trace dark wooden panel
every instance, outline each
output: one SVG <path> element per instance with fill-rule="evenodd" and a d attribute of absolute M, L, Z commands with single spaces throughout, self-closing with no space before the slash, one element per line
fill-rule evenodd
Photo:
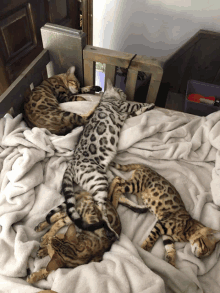
<path fill-rule="evenodd" d="M 0 50 L 0 94 L 4 92 L 10 84 L 10 80 L 7 72 L 5 67 L 4 58 L 3 59 L 2 54 Z"/>
<path fill-rule="evenodd" d="M 32 0 L 27 1 L 25 0 L 19 0 L 15 1 L 10 0 L 1 2 L 0 3 L 0 51 L 1 64 L 5 67 L 0 69 L 0 75 L 5 75 L 5 80 L 1 79 L 0 94 L 8 87 L 10 83 L 14 81 L 19 75 L 43 49 L 40 34 L 40 28 L 46 21 L 44 6 L 43 0 L 36 1 Z"/>
<path fill-rule="evenodd" d="M 13 63 L 13 58 L 19 58 L 23 55 L 29 52 L 35 47 L 37 42 L 35 32 L 33 25 L 31 21 L 31 15 L 30 5 L 28 4 L 23 7 L 14 13 L 6 17 L 0 21 L 0 41 L 2 45 L 2 51 L 6 61 L 6 67 Z"/>
<path fill-rule="evenodd" d="M 50 60 L 49 58 L 49 54 L 47 50 L 43 50 L 38 56 L 25 70 L 8 88 L 0 97 L 0 119 L 12 106 L 14 109 L 16 114 L 20 113 L 22 109 L 21 108 L 24 98 L 25 94 L 30 87 L 31 83 L 35 84 L 33 85 L 37 85 L 42 81 L 42 77 L 38 74 L 36 75 L 35 73 L 39 73 L 44 72 L 46 66 Z"/>
<path fill-rule="evenodd" d="M 194 46 L 192 46 L 187 50 L 185 51 L 184 55 L 182 55 L 167 67 L 167 71 L 165 67 L 164 70 L 165 73 L 166 71 L 166 76 L 164 76 L 163 82 L 169 82 L 170 84 L 169 89 L 173 91 L 178 92 L 181 85 L 183 76 L 194 49 Z"/>
<path fill-rule="evenodd" d="M 88 0 L 88 40 L 87 44 L 89 45 L 93 45 L 93 0 Z"/>
<path fill-rule="evenodd" d="M 192 54 L 188 62 L 188 65 L 185 70 L 184 74 L 182 78 L 181 85 L 179 91 L 181 93 L 185 93 L 187 85 L 188 79 L 192 79 L 209 83 L 212 83 L 215 79 L 215 77 L 220 67 L 220 33 L 218 38 L 215 38 L 207 36 L 206 38 L 201 38 L 194 47 Z"/>
<path fill-rule="evenodd" d="M 62 22 L 66 17 L 67 19 L 67 5 L 66 1 L 60 0 L 50 0 L 49 2 L 49 6 L 51 19 L 51 23 L 57 23 L 57 24 Z"/>
<path fill-rule="evenodd" d="M 44 0 L 45 7 L 47 18 L 47 22 L 48 22 L 65 26 L 77 29 L 80 29 L 80 3 L 76 0 Z"/>
<path fill-rule="evenodd" d="M 43 49 L 40 31 L 40 28 L 44 26 L 46 22 L 58 24 L 76 29 L 80 29 L 80 2 L 76 0 L 2 0 L 0 2 L 0 78 L 0 95 L 8 87 L 31 62 Z"/>
<path fill-rule="evenodd" d="M 77 0 L 68 0 L 67 3 L 68 18 L 70 19 L 70 27 L 79 30 L 80 28 L 80 2 Z"/>
<path fill-rule="evenodd" d="M 209 83 L 220 84 L 220 56 L 219 52 L 220 44 L 220 33 L 204 30 L 200 30 L 167 60 L 164 65 L 164 73 L 162 81 L 157 99 L 156 105 L 164 108 L 168 91 L 172 91 L 178 93 L 185 94 L 188 80 L 193 79 Z"/>

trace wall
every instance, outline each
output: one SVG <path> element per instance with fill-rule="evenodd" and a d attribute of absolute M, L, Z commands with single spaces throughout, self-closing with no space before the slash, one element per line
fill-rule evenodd
<path fill-rule="evenodd" d="M 100 47 L 154 57 L 164 61 L 200 29 L 205 29 L 220 32 L 220 0 L 94 0 L 94 39 L 93 44 Z"/>

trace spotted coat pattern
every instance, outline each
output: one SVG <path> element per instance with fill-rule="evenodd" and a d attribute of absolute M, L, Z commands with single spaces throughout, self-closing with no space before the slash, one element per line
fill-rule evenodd
<path fill-rule="evenodd" d="M 126 101 L 126 96 L 122 90 L 113 87 L 110 81 L 108 80 L 107 85 L 107 89 L 102 96 L 99 104 L 94 112 L 92 117 L 85 127 L 80 138 L 72 160 L 68 162 L 68 165 L 63 177 L 62 190 L 66 200 L 67 206 L 67 214 L 75 223 L 79 227 L 85 229 L 96 229 L 97 226 L 90 225 L 81 219 L 75 208 L 75 201 L 73 189 L 74 183 L 78 184 L 84 189 L 92 193 L 94 199 L 102 213 L 104 222 L 110 237 L 116 234 L 109 224 L 106 215 L 106 202 L 108 191 L 108 179 L 106 173 L 108 165 L 116 155 L 120 131 L 125 121 L 129 114 L 139 115 L 144 112 L 153 108 L 155 104 L 130 103 Z M 103 225 L 102 220 L 99 225 Z"/>
<path fill-rule="evenodd" d="M 117 169 L 124 171 L 129 171 L 134 170 L 132 176 L 129 180 L 125 180 L 119 177 L 115 177 L 111 185 L 109 192 L 109 198 L 113 200 L 113 205 L 117 208 L 118 202 L 130 208 L 136 212 L 145 212 L 148 210 L 156 216 L 157 221 L 150 234 L 142 244 L 142 248 L 149 251 L 160 236 L 163 236 L 163 240 L 166 252 L 165 259 L 175 267 L 175 258 L 176 254 L 174 244 L 174 242 L 190 242 L 192 251 L 197 257 L 209 256 L 215 248 L 216 244 L 220 239 L 217 235 L 218 231 L 212 229 L 204 226 L 204 225 L 190 216 L 186 209 L 179 193 L 171 183 L 155 171 L 146 166 L 137 164 L 122 165 L 112 162 L 111 165 Z M 127 192 L 136 195 L 138 200 L 138 206 L 123 195 Z"/>
<path fill-rule="evenodd" d="M 89 86 L 80 88 L 80 84 L 74 73 L 76 68 L 73 66 L 65 73 L 54 76 L 43 81 L 42 84 L 34 88 L 30 95 L 25 98 L 23 116 L 24 114 L 24 119 L 30 128 L 35 127 L 44 128 L 48 129 L 51 133 L 59 135 L 64 135 L 77 126 L 85 125 L 94 110 L 86 115 L 80 115 L 63 110 L 58 104 L 61 103 L 71 101 L 82 101 L 86 99 L 77 94 L 87 93 L 91 91 L 101 91 L 100 86 Z"/>
<path fill-rule="evenodd" d="M 45 221 L 40 223 L 35 229 L 35 231 L 40 232 L 45 229 L 51 224 L 48 223 L 53 223 L 53 224 L 49 231 L 42 237 L 38 253 L 38 257 L 42 258 L 49 254 L 51 259 L 46 268 L 44 268 L 39 271 L 33 273 L 26 279 L 30 283 L 34 283 L 47 277 L 52 271 L 62 267 L 69 268 L 73 268 L 91 262 L 97 262 L 103 260 L 103 254 L 110 249 L 115 239 L 109 239 L 106 235 L 104 227 L 93 232 L 84 230 L 80 231 L 76 231 L 72 222 L 67 215 L 65 209 L 67 205 L 63 204 L 51 211 L 47 216 Z M 79 214 L 90 223 L 93 223 L 102 220 L 102 216 L 99 210 L 96 206 L 90 193 L 83 191 L 75 192 L 76 202 L 76 208 Z M 111 203 L 107 200 L 107 215 L 110 223 L 120 236 L 121 230 L 121 226 L 120 219 L 116 210 Z M 55 234 L 66 225 L 70 225 L 65 235 L 61 234 L 57 235 Z"/>

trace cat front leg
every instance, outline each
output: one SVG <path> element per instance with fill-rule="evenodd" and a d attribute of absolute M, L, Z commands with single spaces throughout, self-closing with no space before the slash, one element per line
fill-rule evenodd
<path fill-rule="evenodd" d="M 98 92 L 102 91 L 102 88 L 99 86 L 87 86 L 83 87 L 80 89 L 80 93 L 84 94 L 82 93 L 88 93 L 92 91 L 93 92 Z"/>
<path fill-rule="evenodd" d="M 155 104 L 151 103 L 152 104 L 144 103 L 132 103 L 126 102 L 129 104 L 128 107 L 127 112 L 129 112 L 129 117 L 132 117 L 140 115 L 147 111 L 148 111 L 154 108 L 155 106 Z"/>
<path fill-rule="evenodd" d="M 30 284 L 34 283 L 40 280 L 47 278 L 47 276 L 48 276 L 50 272 L 47 271 L 46 268 L 44 268 L 42 269 L 37 272 L 35 272 L 30 275 L 26 278 L 26 281 Z"/>
<path fill-rule="evenodd" d="M 118 176 L 116 176 L 111 183 L 108 194 L 108 199 L 112 202 L 113 206 L 117 209 L 118 205 L 118 203 L 121 191 L 120 193 L 120 186 L 122 178 L 121 178 Z"/>

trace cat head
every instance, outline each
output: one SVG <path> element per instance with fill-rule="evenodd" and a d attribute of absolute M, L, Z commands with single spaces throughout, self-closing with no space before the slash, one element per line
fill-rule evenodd
<path fill-rule="evenodd" d="M 66 80 L 65 85 L 71 92 L 71 93 L 75 94 L 78 93 L 78 92 L 80 88 L 80 84 L 78 80 L 75 75 L 75 66 L 73 66 L 69 68 L 66 74 Z"/>
<path fill-rule="evenodd" d="M 86 264 L 93 260 L 97 260 L 101 260 L 104 253 L 106 246 L 105 248 L 103 244 L 103 251 L 100 251 L 100 247 L 97 244 L 97 235 L 91 232 L 81 233 L 77 233 L 76 229 L 74 224 L 71 224 L 68 228 L 67 232 L 64 234 L 59 234 L 53 237 L 49 238 L 48 245 L 47 250 L 48 248 L 48 253 L 51 259 L 47 266 L 47 271 L 52 271 L 64 267 L 74 268 L 80 265 Z M 97 254 L 101 258 L 97 259 Z M 107 242 L 109 240 L 106 238 Z"/>
<path fill-rule="evenodd" d="M 127 97 L 125 93 L 119 88 L 113 87 L 112 83 L 110 79 L 107 79 L 107 85 L 105 91 L 102 95 L 102 97 L 103 99 L 108 98 L 112 98 L 112 97 L 120 100 L 125 101 Z"/>
<path fill-rule="evenodd" d="M 200 258 L 203 257 L 208 256 L 214 251 L 216 244 L 216 243 L 220 241 L 220 231 L 214 230 L 210 228 L 206 227 L 203 227 L 203 228 L 197 231 L 190 237 L 191 249 L 194 255 Z"/>
<path fill-rule="evenodd" d="M 112 244 L 116 239 L 114 238 L 109 239 L 104 228 L 101 228 L 93 232 L 85 231 L 77 232 L 74 224 L 71 224 L 65 234 L 59 234 L 53 237 L 49 238 L 48 245 L 48 253 L 51 259 L 47 266 L 47 271 L 57 270 L 57 268 L 66 267 L 74 268 L 80 265 L 88 263 L 92 261 L 100 261 L 105 251 L 109 250 Z M 107 213 L 108 219 L 110 223 L 119 236 L 121 232 L 121 226 L 120 219 L 116 210 L 113 206 L 108 200 L 107 202 Z M 98 211 L 90 208 L 87 212 L 90 216 L 89 221 L 97 221 L 97 216 L 93 213 Z M 85 198 L 89 194 L 91 199 L 91 195 L 87 192 L 81 193 L 77 195 L 77 202 L 83 202 L 80 197 Z M 88 203 L 88 207 L 91 205 Z M 81 206 L 79 204 L 78 208 Z"/>

